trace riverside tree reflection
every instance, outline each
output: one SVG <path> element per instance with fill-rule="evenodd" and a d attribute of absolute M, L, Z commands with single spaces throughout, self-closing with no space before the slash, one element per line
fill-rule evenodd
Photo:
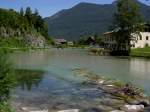
<path fill-rule="evenodd" d="M 21 90 L 25 90 L 26 89 L 30 91 L 34 85 L 35 86 L 38 87 L 40 82 L 42 81 L 43 77 L 43 75 L 44 73 L 40 71 L 25 70 L 16 70 L 15 73 L 17 82 L 17 86 L 19 86 L 23 89 Z"/>

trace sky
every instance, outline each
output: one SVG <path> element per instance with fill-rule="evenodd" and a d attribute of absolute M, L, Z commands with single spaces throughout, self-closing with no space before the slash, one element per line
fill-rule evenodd
<path fill-rule="evenodd" d="M 63 9 L 67 9 L 72 7 L 77 4 L 81 2 L 95 3 L 98 4 L 110 4 L 115 0 L 0 0 L 0 8 L 11 9 L 9 8 L 19 11 L 21 7 L 26 8 L 28 6 L 29 6 L 33 9 L 32 10 L 38 9 L 39 12 L 42 17 L 48 17 Z M 150 5 L 150 0 L 138 0 L 148 5 Z"/>

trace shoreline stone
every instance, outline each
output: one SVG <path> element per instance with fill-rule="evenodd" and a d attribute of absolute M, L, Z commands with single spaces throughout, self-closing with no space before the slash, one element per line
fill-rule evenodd
<path fill-rule="evenodd" d="M 58 98 L 57 100 L 57 95 L 52 99 L 53 101 L 48 102 L 48 105 L 41 107 L 39 105 L 39 109 L 36 110 L 41 110 L 46 107 L 49 111 L 50 112 L 141 112 L 139 111 L 146 112 L 150 112 L 150 102 L 148 96 L 145 96 L 142 91 L 138 91 L 140 90 L 131 85 L 127 86 L 123 84 L 121 84 L 117 81 L 109 80 L 92 73 L 85 69 L 83 70 L 78 69 L 76 70 L 78 71 L 74 70 L 76 76 L 82 77 L 84 80 L 79 83 L 75 84 L 75 87 L 78 86 L 72 90 L 71 91 L 72 87 L 67 89 L 72 93 L 67 94 L 66 92 L 62 98 L 61 95 L 62 89 L 61 91 L 59 90 Z M 19 112 L 31 112 L 30 109 L 32 110 L 31 108 L 27 108 L 25 107 L 33 107 L 30 105 L 23 106 L 26 108 L 22 108 L 22 111 L 16 111 Z M 127 91 L 129 88 L 129 94 L 125 92 Z M 132 94 L 130 93 L 136 92 L 136 94 Z M 28 109 L 27 111 L 25 110 Z"/>
<path fill-rule="evenodd" d="M 125 105 L 122 109 L 123 111 L 128 112 L 140 112 L 144 110 L 144 105 Z"/>
<path fill-rule="evenodd" d="M 79 112 L 79 109 L 68 109 L 70 110 L 66 110 L 56 111 L 59 112 Z"/>
<path fill-rule="evenodd" d="M 150 110 L 150 102 L 147 96 L 143 94 L 143 90 L 142 92 L 141 89 L 135 87 L 135 86 L 127 84 L 125 85 L 116 81 L 112 80 L 109 80 L 101 77 L 97 75 L 92 73 L 85 69 L 78 69 L 78 72 L 76 72 L 76 75 L 82 77 L 83 77 L 87 79 L 88 80 L 83 83 L 86 84 L 92 84 L 98 88 L 99 89 L 104 91 L 106 95 L 107 94 L 111 94 L 110 95 L 109 97 L 105 97 L 101 103 L 103 104 L 111 107 L 115 109 L 110 112 L 137 112 L 144 111 L 144 109 Z M 114 101 L 112 100 L 115 99 L 117 103 L 116 105 Z M 124 102 L 119 102 L 119 101 L 123 101 Z M 109 98 L 109 100 L 105 100 Z M 112 104 L 114 105 L 111 105 Z M 118 105 L 120 106 L 117 106 Z"/>

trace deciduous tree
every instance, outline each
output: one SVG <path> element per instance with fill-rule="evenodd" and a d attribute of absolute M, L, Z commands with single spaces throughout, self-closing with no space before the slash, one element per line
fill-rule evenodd
<path fill-rule="evenodd" d="M 140 24 L 142 21 L 140 13 L 140 7 L 138 5 L 136 0 L 117 0 L 117 12 L 115 14 L 115 26 L 118 30 L 116 34 L 116 38 L 118 47 L 118 50 L 121 50 L 122 47 L 126 48 L 129 54 L 130 50 L 130 46 L 131 34 L 137 31 L 139 29 L 137 29 Z"/>

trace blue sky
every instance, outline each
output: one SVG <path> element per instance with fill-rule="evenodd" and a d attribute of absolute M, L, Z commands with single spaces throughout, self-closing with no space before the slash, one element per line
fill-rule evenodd
<path fill-rule="evenodd" d="M 75 5 L 81 2 L 97 3 L 98 4 L 109 4 L 113 2 L 115 0 L 0 0 L 0 8 L 7 8 L 7 9 L 11 8 L 17 10 L 17 11 L 20 10 L 21 6 L 22 7 L 26 8 L 24 7 L 30 6 L 34 11 L 34 9 L 38 9 L 39 13 L 44 17 L 46 17 L 50 16 L 59 11 L 63 9 L 67 9 L 74 6 Z M 146 0 L 140 0 L 140 1 L 149 5 L 150 5 L 150 1 Z"/>

